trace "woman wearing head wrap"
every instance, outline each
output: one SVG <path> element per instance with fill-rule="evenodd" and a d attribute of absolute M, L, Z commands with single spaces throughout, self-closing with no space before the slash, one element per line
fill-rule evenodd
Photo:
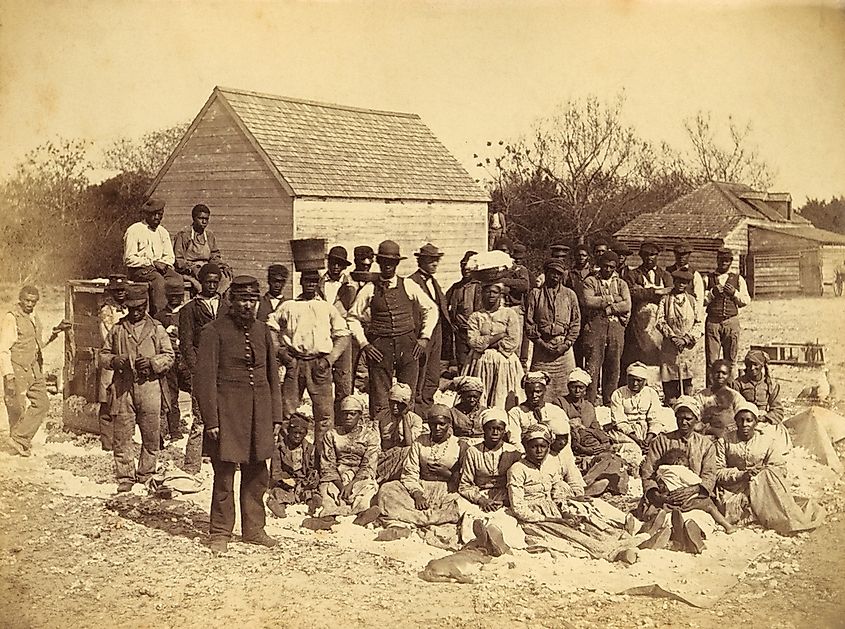
<path fill-rule="evenodd" d="M 525 454 L 521 460 L 513 464 L 508 472 L 508 494 L 512 512 L 534 544 L 540 544 L 564 552 L 572 551 L 571 543 L 587 551 L 593 557 L 602 557 L 612 561 L 636 544 L 636 540 L 611 527 L 610 531 L 592 528 L 597 537 L 591 537 L 580 532 L 577 527 L 585 523 L 585 518 L 573 513 L 568 501 L 574 494 L 573 489 L 564 481 L 559 463 L 549 452 L 553 437 L 547 426 L 536 424 L 527 428 L 522 435 Z"/>
<path fill-rule="evenodd" d="M 407 525 L 424 526 L 457 523 L 460 518 L 457 490 L 461 456 L 464 446 L 452 433 L 453 416 L 452 409 L 441 404 L 434 404 L 425 416 L 430 432 L 418 438 L 410 448 L 401 479 L 382 484 L 377 496 L 377 501 L 385 521 Z"/>
<path fill-rule="evenodd" d="M 730 361 L 723 359 L 718 359 L 711 364 L 710 372 L 711 382 L 710 386 L 702 390 L 694 396 L 702 407 L 701 420 L 702 425 L 700 429 L 706 434 L 719 438 L 735 429 L 734 417 L 738 409 L 744 404 L 745 400 L 741 394 L 730 386 L 732 365 Z"/>
<path fill-rule="evenodd" d="M 388 395 L 389 409 L 382 414 L 378 421 L 381 443 L 381 451 L 379 458 L 377 479 L 380 484 L 392 480 L 398 480 L 401 475 L 410 447 L 421 435 L 427 429 L 420 416 L 409 410 L 412 392 L 410 386 L 404 383 L 397 382 L 390 389 Z"/>
<path fill-rule="evenodd" d="M 575 369 L 569 376 L 569 391 L 567 396 L 558 400 L 559 406 L 568 414 L 571 431 L 571 447 L 579 468 L 584 474 L 584 482 L 587 486 L 589 495 L 601 495 L 602 486 L 612 493 L 622 495 L 627 493 L 628 477 L 625 460 L 616 453 L 624 446 L 613 443 L 610 437 L 602 428 L 597 420 L 594 407 L 585 397 L 591 378 L 585 370 Z M 633 444 L 627 444 L 636 448 L 636 455 L 641 456 L 639 449 Z"/>
<path fill-rule="evenodd" d="M 517 404 L 519 385 L 523 372 L 518 353 L 522 337 L 522 331 L 519 315 L 512 309 L 501 306 L 503 287 L 497 283 L 486 283 L 482 289 L 482 309 L 471 314 L 468 323 L 468 338 L 471 349 L 470 357 L 463 374 L 480 378 L 484 384 L 484 390 L 481 401 L 487 407 L 497 406 L 501 408 L 509 409 Z"/>
<path fill-rule="evenodd" d="M 531 366 L 531 371 L 544 371 L 550 375 L 549 392 L 550 397 L 555 398 L 566 394 L 567 379 L 569 374 L 576 366 L 572 346 L 579 337 L 581 326 L 578 299 L 574 291 L 562 284 L 566 268 L 565 263 L 559 259 L 550 259 L 544 264 L 545 280 L 543 287 L 531 289 L 527 298 L 525 322 L 525 334 L 535 343 Z"/>
<path fill-rule="evenodd" d="M 523 377 L 522 386 L 526 395 L 526 401 L 508 411 L 508 441 L 520 448 L 522 444 L 522 431 L 529 426 L 536 424 L 546 425 L 554 419 L 561 419 L 568 422 L 566 414 L 560 407 L 545 400 L 551 381 L 550 375 L 542 371 L 530 371 Z"/>
<path fill-rule="evenodd" d="M 608 433 L 614 442 L 623 446 L 619 453 L 636 471 L 642 461 L 643 454 L 657 431 L 656 423 L 658 409 L 662 406 L 656 391 L 646 384 L 648 376 L 648 367 L 642 363 L 636 362 L 627 367 L 627 385 L 616 390 L 611 397 L 611 423 L 608 427 Z M 639 453 L 635 450 L 632 445 L 639 449 Z"/>
<path fill-rule="evenodd" d="M 771 379 L 768 366 L 769 357 L 765 352 L 758 350 L 750 350 L 745 357 L 745 370 L 743 374 L 734 380 L 731 386 L 738 391 L 744 399 L 756 405 L 761 411 L 760 421 L 777 427 L 780 444 L 783 453 L 788 452 L 792 446 L 791 438 L 788 431 L 782 424 L 784 417 L 784 411 L 780 398 L 780 386 Z"/>
<path fill-rule="evenodd" d="M 479 378 L 472 376 L 458 376 L 451 383 L 450 388 L 457 390 L 457 397 L 453 408 L 454 422 L 453 433 L 460 438 L 468 439 L 473 443 L 477 443 L 483 436 L 481 416 L 486 407 L 480 402 L 485 390 L 484 382 Z"/>
<path fill-rule="evenodd" d="M 525 546 L 524 535 L 513 518 L 505 513 L 504 508 L 509 505 L 507 491 L 507 473 L 511 466 L 521 458 L 521 453 L 515 446 L 505 441 L 507 417 L 503 409 L 492 408 L 482 412 L 481 419 L 483 426 L 483 441 L 467 448 L 462 464 L 458 491 L 464 501 L 464 514 L 461 525 L 461 540 L 466 543 L 477 537 L 486 542 L 495 556 L 501 555 L 509 547 L 521 548 Z"/>
<path fill-rule="evenodd" d="M 670 293 L 662 297 L 658 305 L 657 316 L 655 327 L 663 336 L 659 354 L 661 379 L 663 384 L 664 398 L 670 406 L 680 395 L 692 395 L 692 375 L 693 365 L 697 357 L 693 349 L 704 334 L 704 318 L 698 301 L 695 295 L 687 292 L 687 287 L 692 281 L 693 277 L 691 271 L 680 269 L 673 271 L 673 287 Z"/>
<path fill-rule="evenodd" d="M 753 403 L 744 402 L 735 415 L 736 430 L 716 442 L 717 483 L 716 498 L 730 522 L 741 524 L 756 521 L 766 528 L 774 530 L 781 534 L 790 534 L 814 529 L 820 525 L 825 515 L 824 510 L 811 500 L 802 500 L 800 505 L 794 500 L 785 478 L 785 458 L 781 449 L 778 436 L 771 426 L 759 422 L 760 411 Z"/>

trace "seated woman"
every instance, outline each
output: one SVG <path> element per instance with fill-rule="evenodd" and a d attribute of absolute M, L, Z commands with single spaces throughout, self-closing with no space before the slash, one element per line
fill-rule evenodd
<path fill-rule="evenodd" d="M 512 465 L 508 472 L 508 496 L 513 514 L 522 526 L 529 538 L 530 543 L 553 547 L 562 552 L 572 550 L 568 543 L 575 544 L 595 558 L 635 560 L 632 548 L 637 540 L 606 523 L 601 527 L 597 527 L 571 509 L 568 501 L 575 496 L 575 491 L 564 480 L 556 457 L 548 457 L 552 436 L 546 425 L 536 424 L 523 431 L 523 445 L 525 453 L 522 459 Z M 590 535 L 580 532 L 581 526 L 588 531 Z"/>
<path fill-rule="evenodd" d="M 286 505 L 301 503 L 307 503 L 312 513 L 318 504 L 319 474 L 315 466 L 315 448 L 306 438 L 310 422 L 307 417 L 299 413 L 294 413 L 289 417 L 287 429 L 282 432 L 271 457 L 270 487 L 267 498 L 267 506 L 274 515 L 281 518 L 286 517 Z"/>
<path fill-rule="evenodd" d="M 485 406 L 509 409 L 518 404 L 518 390 L 523 371 L 518 352 L 521 344 L 522 336 L 520 317 L 513 309 L 501 306 L 503 286 L 497 283 L 485 283 L 482 289 L 482 309 L 471 314 L 468 321 L 468 340 L 471 350 L 467 364 L 462 375 L 469 375 L 479 377 L 485 386 L 481 401 Z"/>
<path fill-rule="evenodd" d="M 742 524 L 756 520 L 764 527 L 785 535 L 814 529 L 823 522 L 825 511 L 813 501 L 793 498 L 785 478 L 785 461 L 779 436 L 772 427 L 759 422 L 760 412 L 752 403 L 746 402 L 735 415 L 736 430 L 716 442 L 717 485 L 716 498 L 730 522 Z"/>
<path fill-rule="evenodd" d="M 368 510 L 378 489 L 376 478 L 379 449 L 379 437 L 377 431 L 362 423 L 363 404 L 349 395 L 340 402 L 340 413 L 335 428 L 328 430 L 323 437 L 323 445 L 320 455 L 320 494 L 323 508 L 321 516 L 329 516 L 359 514 Z"/>
<path fill-rule="evenodd" d="M 521 383 L 526 395 L 526 401 L 508 411 L 508 435 L 507 440 L 514 445 L 521 448 L 523 430 L 532 425 L 539 424 L 547 425 L 552 420 L 557 418 L 568 422 L 567 414 L 558 406 L 544 400 L 550 381 L 549 375 L 542 371 L 532 371 L 524 376 Z"/>
<path fill-rule="evenodd" d="M 505 441 L 507 417 L 503 409 L 487 409 L 482 413 L 483 441 L 467 448 L 461 467 L 458 492 L 467 504 L 462 504 L 464 512 L 461 527 L 461 540 L 466 543 L 477 537 L 490 548 L 494 556 L 498 556 L 512 548 L 525 548 L 524 534 L 512 517 L 506 513 L 504 508 L 509 505 L 507 490 L 507 473 L 511 466 L 521 458 L 521 452 L 513 445 Z"/>
<path fill-rule="evenodd" d="M 417 414 L 409 410 L 412 394 L 410 386 L 406 384 L 397 382 L 390 389 L 388 394 L 389 402 L 389 409 L 379 418 L 378 422 L 381 441 L 381 450 L 378 461 L 377 481 L 381 484 L 387 481 L 399 479 L 403 470 L 408 453 L 412 445 L 424 431 L 423 421 Z"/>
<path fill-rule="evenodd" d="M 569 422 L 561 417 L 557 417 L 550 420 L 546 425 L 551 434 L 552 438 L 549 449 L 549 457 L 557 460 L 562 477 L 572 491 L 572 496 L 580 496 L 585 495 L 585 482 L 577 466 L 574 455 L 571 450 Z M 601 486 L 606 488 L 606 482 Z"/>
<path fill-rule="evenodd" d="M 750 350 L 745 357 L 745 370 L 743 374 L 734 380 L 731 386 L 741 394 L 745 400 L 755 405 L 761 413 L 759 420 L 774 427 L 774 432 L 777 438 L 777 446 L 784 455 L 792 448 L 792 441 L 787 428 L 783 425 L 784 411 L 780 398 L 780 386 L 771 379 L 768 366 L 769 357 L 766 353 L 759 350 Z"/>
<path fill-rule="evenodd" d="M 713 362 L 711 369 L 711 385 L 697 393 L 695 397 L 701 406 L 701 423 L 696 429 L 701 431 L 705 434 L 718 438 L 735 430 L 734 416 L 739 408 L 744 405 L 745 400 L 739 392 L 729 386 L 731 375 L 731 362 L 724 359 L 719 359 Z"/>
<path fill-rule="evenodd" d="M 617 453 L 630 449 L 629 458 L 642 456 L 639 447 L 633 442 L 614 444 L 608 434 L 603 430 L 596 417 L 595 408 L 586 398 L 586 393 L 592 380 L 590 375 L 579 367 L 569 374 L 568 394 L 556 401 L 569 417 L 571 447 L 585 484 L 589 488 L 588 495 L 600 495 L 606 490 L 614 494 L 623 495 L 627 493 L 629 476 L 626 467 L 625 459 Z M 603 483 L 604 489 L 599 491 Z"/>
<path fill-rule="evenodd" d="M 639 468 L 645 453 L 656 433 L 655 423 L 661 403 L 657 392 L 646 384 L 648 374 L 646 365 L 640 362 L 633 362 L 627 369 L 627 384 L 614 392 L 611 397 L 611 423 L 608 427 L 608 433 L 616 444 L 634 443 L 640 448 L 640 453 L 636 453 L 632 448 L 619 453 L 634 469 Z"/>
<path fill-rule="evenodd" d="M 453 434 L 460 438 L 468 439 L 470 443 L 478 443 L 483 437 L 481 416 L 486 407 L 480 402 L 485 389 L 483 381 L 479 378 L 472 376 L 458 376 L 452 380 L 449 386 L 457 391 L 457 398 L 453 407 L 454 423 Z"/>
<path fill-rule="evenodd" d="M 425 419 L 430 431 L 418 438 L 410 448 L 400 481 L 391 481 L 382 485 L 377 494 L 377 503 L 384 519 L 388 524 L 392 522 L 421 526 L 452 523 L 457 524 L 462 513 L 458 505 L 459 497 L 457 491 L 461 457 L 464 446 L 452 433 L 453 416 L 450 408 L 440 404 L 433 404 Z"/>
<path fill-rule="evenodd" d="M 650 524 L 648 532 L 651 536 L 640 548 L 667 548 L 671 539 L 675 547 L 693 553 L 700 553 L 704 548 L 704 540 L 707 531 L 713 528 L 709 516 L 695 506 L 695 499 L 712 497 L 716 479 L 716 457 L 715 446 L 710 438 L 693 431 L 700 418 L 700 408 L 696 400 L 688 396 L 681 396 L 677 401 L 674 409 L 678 430 L 657 435 L 651 442 L 640 472 L 643 483 L 643 496 L 639 508 L 640 519 Z M 670 490 L 660 483 L 658 467 L 666 452 L 678 449 L 685 455 L 685 466 L 699 478 L 701 482 Z"/>

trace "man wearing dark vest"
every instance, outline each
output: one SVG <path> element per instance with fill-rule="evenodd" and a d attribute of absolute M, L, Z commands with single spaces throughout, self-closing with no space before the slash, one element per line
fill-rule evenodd
<path fill-rule="evenodd" d="M 438 320 L 427 348 L 420 359 L 419 373 L 415 394 L 415 412 L 424 416 L 433 403 L 434 392 L 438 390 L 441 370 L 440 363 L 444 334 L 451 334 L 448 307 L 444 294 L 434 275 L 444 254 L 433 244 L 427 243 L 414 254 L 417 258 L 418 268 L 409 278 L 417 283 L 425 293 L 438 306 Z M 418 309 L 414 309 L 415 323 L 419 332 L 421 325 Z"/>
<path fill-rule="evenodd" d="M 624 280 L 629 283 L 630 273 L 630 268 L 627 263 L 627 259 L 633 252 L 630 247 L 618 241 L 613 241 L 611 244 L 611 249 L 618 257 L 618 263 L 617 274 Z"/>
<path fill-rule="evenodd" d="M 389 409 L 388 395 L 394 374 L 399 381 L 415 389 L 418 379 L 419 360 L 427 348 L 438 319 L 438 306 L 430 299 L 416 282 L 396 276 L 397 267 L 402 258 L 398 244 L 388 239 L 379 245 L 376 260 L 380 268 L 380 277 L 374 282 L 366 284 L 359 292 L 348 313 L 347 320 L 354 337 L 358 342 L 369 372 L 370 417 L 378 417 Z M 420 326 L 419 335 L 414 319 L 414 305 L 419 306 Z"/>
<path fill-rule="evenodd" d="M 708 274 L 704 302 L 707 313 L 705 324 L 705 354 L 708 382 L 710 377 L 711 366 L 717 359 L 722 358 L 734 364 L 737 357 L 740 327 L 738 316 L 739 309 L 749 304 L 751 300 L 745 280 L 739 274 L 730 271 L 734 256 L 730 249 L 722 248 L 717 253 L 716 270 Z"/>
<path fill-rule="evenodd" d="M 481 308 L 481 284 L 472 278 L 467 268 L 468 260 L 478 252 L 466 251 L 460 263 L 462 278 L 448 289 L 446 293 L 446 299 L 454 334 L 454 359 L 459 374 L 468 362 L 470 350 L 468 339 L 468 320 L 470 315 Z"/>
<path fill-rule="evenodd" d="M 259 300 L 256 316 L 257 321 L 266 322 L 270 314 L 281 304 L 284 299 L 282 294 L 289 275 L 289 270 L 285 265 L 279 264 L 272 264 L 268 267 L 267 276 L 268 290 Z"/>
<path fill-rule="evenodd" d="M 675 260 L 674 264 L 665 269 L 670 275 L 678 270 L 682 270 L 690 272 L 694 279 L 686 285 L 686 292 L 694 296 L 699 308 L 703 310 L 705 289 L 703 279 L 700 273 L 690 266 L 690 258 L 693 251 L 692 247 L 687 243 L 682 241 L 675 245 L 674 250 Z"/>
<path fill-rule="evenodd" d="M 370 280 L 370 271 L 376 254 L 369 245 L 357 245 L 353 251 L 354 270 L 349 273 L 355 289 L 355 296 Z M 350 344 L 354 372 L 353 379 L 353 388 L 362 391 L 367 389 L 367 371 L 366 360 L 360 356 L 360 348 L 354 336 Z"/>
<path fill-rule="evenodd" d="M 41 321 L 34 310 L 40 296 L 38 289 L 33 286 L 24 286 L 19 293 L 19 302 L 4 317 L 0 323 L 0 373 L 3 377 L 5 401 L 10 429 L 9 441 L 12 448 L 21 456 L 30 456 L 33 439 L 49 409 L 46 382 L 42 371 L 43 365 L 42 349 L 56 338 L 59 332 L 68 330 L 71 326 L 64 321 L 54 328 L 47 342 L 43 341 Z M 28 399 L 29 407 L 25 407 Z"/>

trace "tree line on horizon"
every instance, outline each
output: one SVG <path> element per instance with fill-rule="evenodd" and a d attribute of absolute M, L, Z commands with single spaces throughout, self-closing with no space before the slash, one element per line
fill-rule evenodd
<path fill-rule="evenodd" d="M 644 141 L 633 126 L 623 122 L 623 96 L 605 104 L 594 97 L 562 103 L 549 115 L 534 121 L 524 136 L 508 141 L 489 142 L 476 156 L 480 178 L 491 194 L 491 207 L 507 213 L 510 236 L 529 247 L 529 261 L 536 265 L 549 245 L 556 241 L 583 242 L 610 235 L 641 213 L 653 211 L 710 180 L 740 182 L 764 191 L 771 185 L 772 171 L 751 141 L 751 124 L 742 125 L 729 117 L 723 125 L 713 121 L 711 114 L 701 112 L 683 122 L 689 143 L 682 152 L 664 143 L 657 145 Z M 147 188 L 188 127 L 186 123 L 145 134 L 137 139 L 123 138 L 106 147 L 103 159 L 95 164 L 89 154 L 93 143 L 82 139 L 59 139 L 36 146 L 0 185 L 0 264 L 5 282 L 58 282 L 71 278 L 98 277 L 122 270 L 122 233 L 136 219 Z M 819 227 L 845 234 L 845 197 L 809 201 L 801 213 Z M 92 184 L 87 176 L 95 165 L 118 172 L 102 183 Z"/>

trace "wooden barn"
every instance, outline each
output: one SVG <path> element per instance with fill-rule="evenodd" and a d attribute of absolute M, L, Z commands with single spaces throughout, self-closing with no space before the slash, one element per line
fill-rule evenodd
<path fill-rule="evenodd" d="M 267 265 L 277 262 L 293 267 L 289 239 L 319 237 L 328 239 L 329 246 L 344 245 L 350 253 L 357 244 L 376 246 L 384 239 L 397 240 L 408 259 L 400 265 L 399 274 L 409 274 L 416 268 L 413 252 L 429 241 L 445 252 L 438 277 L 445 287 L 459 278 L 459 261 L 466 250 L 486 251 L 488 196 L 415 114 L 363 109 L 216 87 L 151 185 L 149 194 L 167 201 L 163 224 L 172 234 L 191 223 L 190 209 L 200 202 L 212 209 L 210 228 L 214 231 L 224 258 L 239 273 L 249 273 L 265 281 Z M 293 281 L 285 288 L 289 297 L 295 289 Z"/>
<path fill-rule="evenodd" d="M 748 269 L 754 296 L 790 296 L 799 295 L 820 296 L 834 284 L 836 268 L 845 264 L 845 235 L 823 230 L 810 226 L 792 226 L 788 227 L 751 225 L 749 229 L 749 256 Z"/>
<path fill-rule="evenodd" d="M 784 230 L 813 228 L 809 222 L 792 209 L 791 195 L 787 193 L 773 193 L 757 191 L 743 184 L 710 182 L 656 211 L 640 215 L 616 233 L 616 237 L 636 251 L 640 243 L 649 239 L 657 242 L 664 248 L 658 263 L 664 266 L 674 263 L 673 246 L 680 240 L 686 240 L 695 249 L 690 262 L 697 270 L 708 271 L 715 268 L 716 251 L 723 246 L 734 250 L 734 269 L 750 278 L 751 274 L 746 266 L 749 252 L 749 227 L 756 226 Z M 631 264 L 639 260 L 634 254 Z"/>

